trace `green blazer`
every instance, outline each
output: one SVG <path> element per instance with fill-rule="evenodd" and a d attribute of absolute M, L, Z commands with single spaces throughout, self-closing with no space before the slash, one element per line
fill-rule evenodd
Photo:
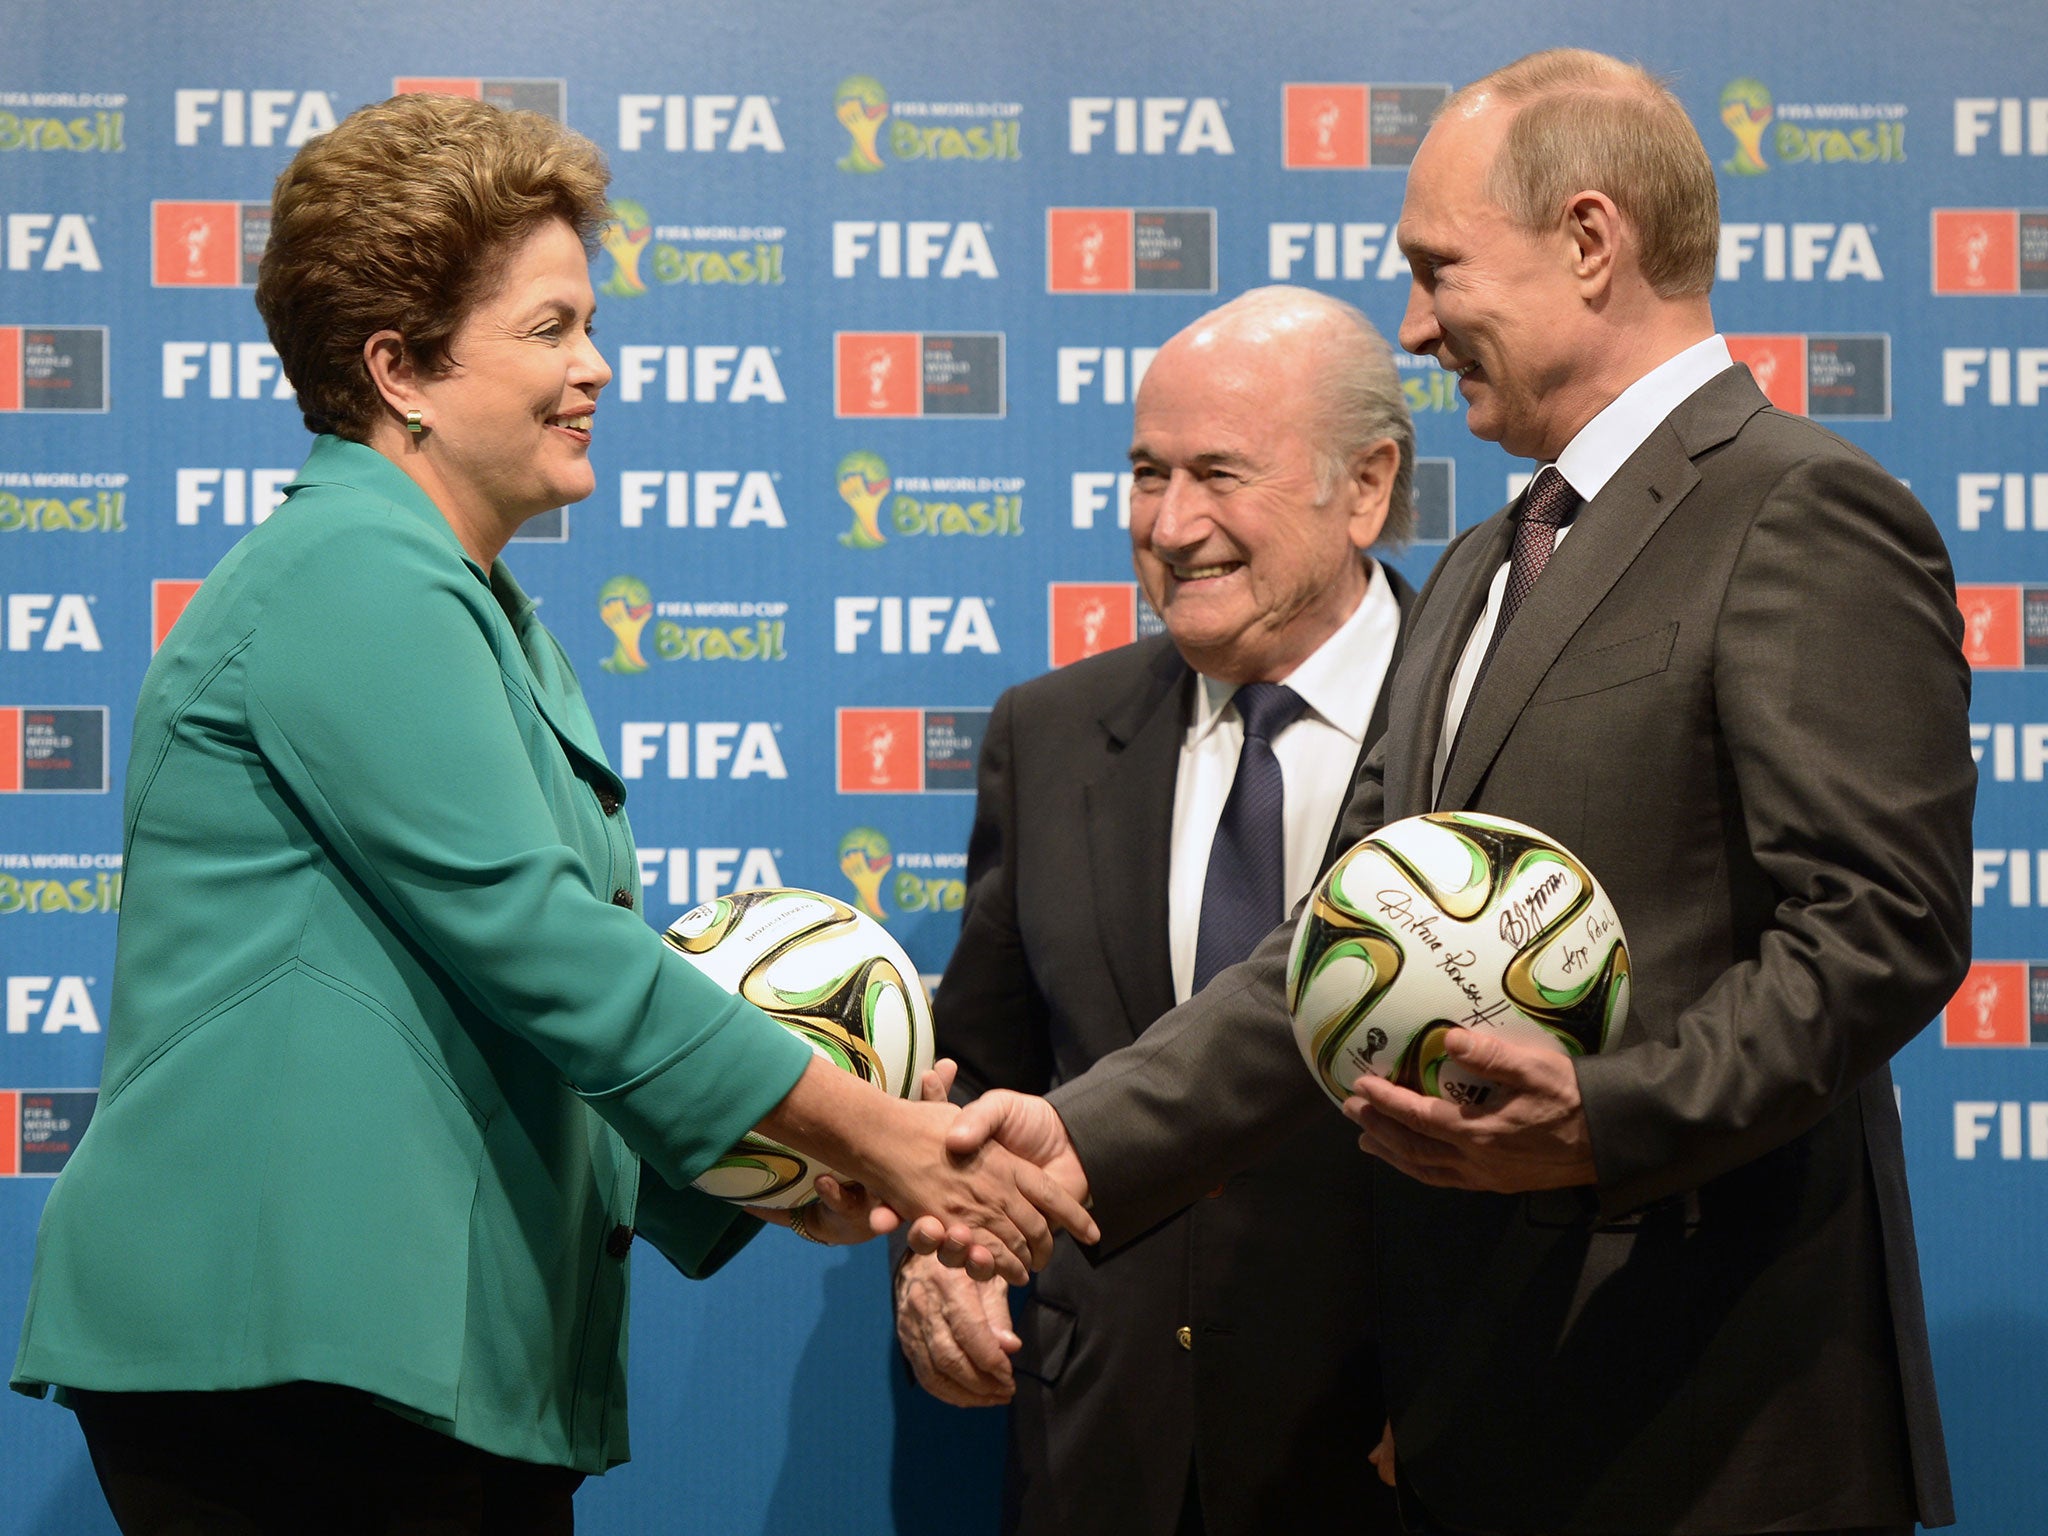
<path fill-rule="evenodd" d="M 100 1106 L 44 1210 L 14 1387 L 144 1391 L 250 1388 L 303 1379 L 348 1385 L 491 1453 L 596 1472 L 627 1459 L 624 1351 L 630 1234 L 636 1226 L 690 1275 L 709 1274 L 759 1225 L 688 1183 L 788 1093 L 810 1053 L 765 1015 L 720 990 L 660 942 L 639 913 L 640 877 L 622 799 L 567 659 L 501 563 L 481 570 L 414 482 L 369 447 L 321 436 L 284 504 L 217 566 L 153 660 L 138 705 L 123 813 L 125 886 Z"/>

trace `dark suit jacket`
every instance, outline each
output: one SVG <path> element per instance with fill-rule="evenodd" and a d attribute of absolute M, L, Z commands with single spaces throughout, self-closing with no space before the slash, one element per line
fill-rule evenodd
<path fill-rule="evenodd" d="M 1973 767 L 1967 743 L 1968 674 L 1946 555 L 1928 515 L 1878 464 L 1808 421 L 1773 410 L 1739 367 L 1712 380 L 1661 424 L 1577 519 L 1472 699 L 1436 805 L 1498 813 L 1544 828 L 1582 856 L 1615 900 L 1631 945 L 1636 994 L 1619 1047 L 1578 1067 L 1598 1170 L 1597 1189 L 1516 1198 L 1432 1190 L 1382 1168 L 1374 1186 L 1381 1341 L 1404 1482 L 1443 1527 L 1480 1532 L 1736 1532 L 1952 1520 L 1888 1060 L 1949 998 L 1967 965 Z M 1283 995 L 1286 927 L 1130 1049 L 1052 1095 L 1081 1151 L 1106 1241 L 1142 1228 L 1304 1121 L 1328 1113 L 1291 1040 Z M 1425 589 L 1390 701 L 1389 732 L 1360 779 L 1339 837 L 1431 808 L 1431 772 L 1451 671 L 1511 536 L 1501 515 L 1454 543 Z"/>
<path fill-rule="evenodd" d="M 1087 1252 L 1064 1240 L 1032 1291 L 1014 1298 L 1017 1329 L 1025 1341 L 1013 1411 L 1006 1528 L 1062 1536 L 1172 1536 L 1194 1454 L 1210 1536 L 1302 1529 L 1394 1530 L 1391 1500 L 1376 1500 L 1380 1524 L 1361 1523 L 1357 1478 L 1384 1420 L 1368 1323 L 1370 1171 L 1348 1124 L 1332 1112 L 1296 1132 L 1279 1150 L 1111 1253 Z M 1175 1003 L 1168 934 L 1168 865 L 1177 768 L 1196 677 L 1163 635 L 1087 660 L 1006 691 L 995 707 L 982 753 L 963 933 L 936 997 L 939 1053 L 958 1058 L 966 1091 L 1002 1086 L 1040 1093 L 1131 1041 Z M 1383 566 L 1407 617 L 1415 594 Z M 1369 745 L 1385 724 L 1382 704 L 1365 735 Z"/>

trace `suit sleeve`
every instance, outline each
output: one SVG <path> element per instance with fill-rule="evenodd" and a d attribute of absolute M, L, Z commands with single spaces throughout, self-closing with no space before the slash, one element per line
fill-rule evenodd
<path fill-rule="evenodd" d="M 934 1019 L 937 1054 L 955 1058 L 960 1069 L 954 1096 L 962 1102 L 994 1087 L 1043 1094 L 1053 1077 L 1047 1006 L 1033 975 L 1017 912 L 1017 867 L 1023 834 L 1017 819 L 1015 746 L 1016 693 L 1006 691 L 993 710 L 978 760 L 975 816 L 968 849 L 967 888 L 961 932 L 935 998 Z"/>
<path fill-rule="evenodd" d="M 241 654 L 248 722 L 260 752 L 324 843 L 408 943 L 417 944 L 488 1017 L 529 1041 L 670 1185 L 687 1184 L 787 1094 L 810 1055 L 801 1043 L 666 949 L 637 911 L 612 904 L 562 838 L 538 780 L 492 643 L 491 594 L 422 528 L 340 506 L 334 530 L 271 599 Z"/>
<path fill-rule="evenodd" d="M 1091 1209 L 1102 1230 L 1104 1248 L 1115 1248 L 1265 1157 L 1314 1118 L 1339 1114 L 1317 1085 L 1296 1044 L 1285 996 L 1286 966 L 1295 926 L 1292 916 L 1268 935 L 1246 960 L 1217 974 L 1203 990 L 1146 1030 L 1136 1042 L 1099 1060 L 1089 1071 L 1048 1095 L 1070 1133 L 1089 1179 Z M 1339 852 L 1377 828 L 1382 818 L 1385 738 L 1366 757 L 1340 822 Z"/>
<path fill-rule="evenodd" d="M 1696 1186 L 1789 1141 L 1819 1121 L 1915 1034 L 1950 999 L 1968 964 L 1970 836 L 1976 778 L 1967 732 L 1969 674 L 1946 556 L 1930 519 L 1909 494 L 1870 460 L 1836 450 L 1795 462 L 1767 492 L 1733 567 L 1715 637 L 1713 695 L 1721 748 L 1740 803 L 1743 850 L 1730 851 L 1736 882 L 1762 883 L 1772 908 L 1753 957 L 1727 968 L 1659 1039 L 1577 1064 L 1605 1212 L 1612 1215 Z"/>

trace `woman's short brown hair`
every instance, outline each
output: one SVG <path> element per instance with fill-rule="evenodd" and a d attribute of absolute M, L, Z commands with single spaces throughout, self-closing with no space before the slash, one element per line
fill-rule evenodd
<path fill-rule="evenodd" d="M 475 302 L 495 285 L 511 252 L 533 229 L 563 218 L 591 248 L 607 215 L 604 195 L 610 176 L 602 154 L 588 139 L 535 112 L 509 111 L 460 98 L 414 93 L 362 108 L 300 150 L 275 183 L 270 236 L 260 267 L 255 300 L 311 430 L 364 440 L 382 405 L 363 360 L 366 339 L 383 329 L 398 331 L 412 360 L 431 372 L 447 367 L 449 341 Z"/>

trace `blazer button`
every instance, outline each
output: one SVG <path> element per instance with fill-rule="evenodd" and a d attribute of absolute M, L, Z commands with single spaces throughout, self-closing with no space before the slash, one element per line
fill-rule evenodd
<path fill-rule="evenodd" d="M 1192 1331 L 1189 1326 L 1184 1325 L 1177 1329 L 1175 1337 L 1180 1347 L 1184 1350 L 1192 1350 Z"/>
<path fill-rule="evenodd" d="M 614 892 L 611 898 L 612 905 L 630 909 L 633 905 L 633 896 L 631 892 L 623 887 Z"/>
<path fill-rule="evenodd" d="M 635 1235 L 633 1227 L 621 1224 L 615 1226 L 608 1235 L 605 1246 L 607 1254 L 614 1259 L 621 1260 L 626 1258 L 633 1242 Z"/>
<path fill-rule="evenodd" d="M 623 797 L 608 784 L 600 784 L 595 787 L 597 799 L 603 814 L 608 817 L 616 815 L 623 802 Z"/>

